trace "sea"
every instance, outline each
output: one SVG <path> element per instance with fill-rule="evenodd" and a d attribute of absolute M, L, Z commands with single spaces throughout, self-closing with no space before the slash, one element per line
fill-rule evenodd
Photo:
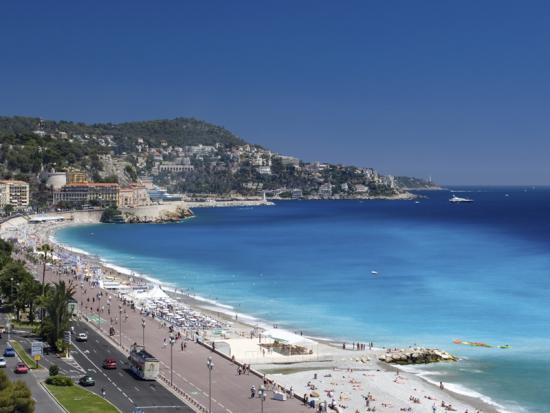
<path fill-rule="evenodd" d="M 55 236 L 59 242 L 101 257 L 105 262 L 134 271 L 219 304 L 222 311 L 246 314 L 264 323 L 318 337 L 350 341 L 373 342 L 377 346 L 426 346 L 442 348 L 460 357 L 460 362 L 413 368 L 416 373 L 435 383 L 445 382 L 449 388 L 499 406 L 501 411 L 543 413 L 550 412 L 550 213 L 550 187 L 464 187 L 454 188 L 455 195 L 474 199 L 473 203 L 449 204 L 450 191 L 420 191 L 418 201 L 357 200 L 281 201 L 272 206 L 195 209 L 195 217 L 178 224 L 134 225 L 103 224 L 68 227 L 57 232 Z M 476 347 L 452 343 L 456 339 L 471 342 L 483 342 L 494 347 Z"/>

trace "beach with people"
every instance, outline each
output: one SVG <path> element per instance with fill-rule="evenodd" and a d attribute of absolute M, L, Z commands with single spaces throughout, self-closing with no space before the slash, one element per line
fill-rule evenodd
<path fill-rule="evenodd" d="M 185 286 L 163 285 L 157 280 L 102 261 L 101 258 L 56 242 L 55 232 L 64 226 L 94 223 L 94 218 L 75 218 L 69 221 L 32 224 L 22 219 L 2 224 L 0 236 L 5 239 L 16 240 L 23 259 L 32 255 L 41 244 L 55 243 L 52 271 L 59 279 L 65 279 L 74 283 L 82 317 L 106 333 L 116 337 L 117 325 L 124 321 L 125 330 L 140 330 L 140 320 L 152 320 L 162 332 L 158 336 L 161 350 L 167 347 L 167 339 L 172 333 L 183 340 L 179 343 L 182 352 L 187 341 L 204 343 L 234 361 L 236 374 L 241 365 L 250 366 L 270 382 L 272 394 L 285 394 L 285 398 L 296 395 L 317 406 L 326 406 L 330 411 L 365 412 L 369 411 L 402 412 L 439 412 L 452 411 L 473 413 L 480 412 L 488 413 L 497 412 L 497 408 L 478 399 L 461 395 L 428 382 L 417 374 L 377 360 L 387 350 L 372 343 L 341 343 L 333 340 L 304 337 L 303 332 L 279 329 L 268 320 L 258 320 L 215 301 L 203 298 L 185 290 Z M 289 355 L 275 345 L 281 342 L 295 342 Z M 123 302 L 124 312 L 118 315 L 117 304 Z M 140 341 L 139 337 L 127 337 L 129 343 Z M 132 329 L 128 328 L 129 323 L 136 324 Z M 34 270 L 40 271 L 39 264 Z"/>

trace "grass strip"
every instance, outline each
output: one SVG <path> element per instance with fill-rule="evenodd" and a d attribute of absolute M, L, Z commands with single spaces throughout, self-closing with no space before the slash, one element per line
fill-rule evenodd
<path fill-rule="evenodd" d="M 121 413 L 118 409 L 108 401 L 97 395 L 76 385 L 74 386 L 57 386 L 45 384 L 48 390 L 69 413 Z"/>
<path fill-rule="evenodd" d="M 10 342 L 12 346 L 15 350 L 20 358 L 29 368 L 33 369 L 37 368 L 39 369 L 42 367 L 38 364 L 38 368 L 36 362 L 30 356 L 19 342 L 15 340 L 11 340 L 11 342 Z"/>

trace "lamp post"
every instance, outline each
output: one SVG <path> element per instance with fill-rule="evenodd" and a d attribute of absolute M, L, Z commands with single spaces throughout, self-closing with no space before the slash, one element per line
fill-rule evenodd
<path fill-rule="evenodd" d="M 81 314 L 83 313 L 82 308 L 84 304 L 83 299 L 84 298 L 83 291 L 83 283 L 81 280 L 80 285 L 80 300 L 79 309 Z"/>
<path fill-rule="evenodd" d="M 145 329 L 146 325 L 145 318 L 142 318 L 141 322 L 142 330 L 142 344 L 145 349 Z"/>
<path fill-rule="evenodd" d="M 208 413 L 212 413 L 212 382 L 211 378 L 212 374 L 212 371 L 214 367 L 214 364 L 211 357 L 208 357 L 207 363 L 207 367 L 209 371 L 209 408 Z"/>
<path fill-rule="evenodd" d="M 98 301 L 98 328 L 101 332 L 101 312 L 100 314 L 101 306 L 101 293 L 100 291 L 97 295 Z"/>
<path fill-rule="evenodd" d="M 264 403 L 266 396 L 266 390 L 263 384 L 259 386 L 259 389 L 258 394 L 261 401 L 261 413 L 265 412 L 264 411 Z"/>
<path fill-rule="evenodd" d="M 170 384 L 172 387 L 173 383 L 173 347 L 175 343 L 175 339 L 173 335 L 174 334 L 170 334 L 170 378 Z"/>
<path fill-rule="evenodd" d="M 12 277 L 10 277 L 11 284 L 10 291 L 10 299 L 12 306 L 12 310 L 13 308 L 13 284 L 14 278 Z"/>
<path fill-rule="evenodd" d="M 119 332 L 120 340 L 119 338 L 120 343 L 119 343 L 121 348 L 122 346 L 122 306 L 123 305 L 119 304 Z"/>

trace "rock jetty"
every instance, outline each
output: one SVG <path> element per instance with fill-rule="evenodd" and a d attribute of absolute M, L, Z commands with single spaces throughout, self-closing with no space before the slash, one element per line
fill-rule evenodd
<path fill-rule="evenodd" d="M 403 365 L 418 364 L 425 364 L 446 361 L 444 362 L 457 361 L 458 359 L 449 353 L 438 349 L 422 348 L 411 348 L 409 349 L 403 349 L 389 350 L 385 353 L 379 356 L 379 360 L 387 363 Z"/>
<path fill-rule="evenodd" d="M 124 221 L 127 223 L 161 223 L 178 222 L 183 219 L 188 218 L 193 216 L 193 212 L 189 209 L 184 207 L 179 207 L 172 211 L 160 211 L 156 214 L 148 215 L 138 215 L 131 212 L 123 212 Z"/>

